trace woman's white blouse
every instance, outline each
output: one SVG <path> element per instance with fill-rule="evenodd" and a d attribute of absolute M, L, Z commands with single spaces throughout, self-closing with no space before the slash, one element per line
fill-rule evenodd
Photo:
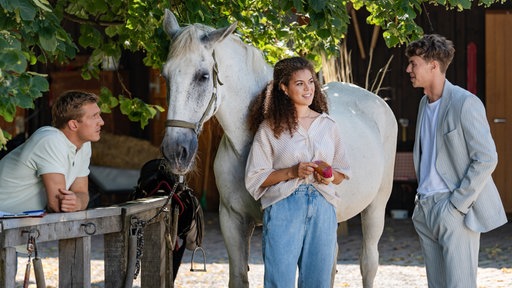
<path fill-rule="evenodd" d="M 304 179 L 295 178 L 262 188 L 262 184 L 273 171 L 294 166 L 300 162 L 312 162 L 318 160 L 322 160 L 330 164 L 334 170 L 344 174 L 347 180 L 351 177 L 351 172 L 344 146 L 337 124 L 328 114 L 323 113 L 314 120 L 307 131 L 300 126 L 292 136 L 286 129 L 277 139 L 267 121 L 261 124 L 255 136 L 248 158 L 245 174 L 245 184 L 248 191 L 256 200 L 260 199 L 263 209 L 290 195 L 300 184 L 311 183 L 334 207 L 338 197 L 335 193 L 334 184 L 325 185 L 315 182 L 313 174 Z"/>

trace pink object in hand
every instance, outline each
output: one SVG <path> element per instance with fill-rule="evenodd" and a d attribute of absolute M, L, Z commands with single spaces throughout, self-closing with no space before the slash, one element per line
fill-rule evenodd
<path fill-rule="evenodd" d="M 333 177 L 333 173 L 332 168 L 330 165 L 325 162 L 321 160 L 314 161 L 314 163 L 318 165 L 318 167 L 314 169 L 324 178 L 326 178 L 328 179 L 332 177 Z"/>

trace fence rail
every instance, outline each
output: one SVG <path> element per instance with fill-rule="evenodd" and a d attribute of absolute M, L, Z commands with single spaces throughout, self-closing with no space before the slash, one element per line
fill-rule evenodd
<path fill-rule="evenodd" d="M 130 258 L 130 246 L 129 241 L 132 234 L 131 228 L 132 218 L 146 221 L 154 217 L 166 202 L 166 197 L 156 197 L 128 202 L 117 206 L 105 207 L 70 213 L 50 213 L 41 218 L 0 219 L 0 287 L 15 287 L 16 269 L 16 250 L 15 246 L 26 245 L 30 235 L 36 236 L 36 243 L 51 241 L 58 241 L 59 257 L 59 287 L 91 287 L 91 235 L 104 235 L 104 243 L 105 287 L 110 288 L 124 287 L 125 278 Z M 167 214 L 168 209 L 144 227 L 144 248 L 140 271 L 141 287 L 173 287 L 172 262 L 172 253 L 166 246 L 165 236 L 169 226 Z"/>

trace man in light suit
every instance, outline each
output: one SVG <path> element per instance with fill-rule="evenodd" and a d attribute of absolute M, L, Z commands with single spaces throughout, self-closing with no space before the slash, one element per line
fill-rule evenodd
<path fill-rule="evenodd" d="M 450 83 L 446 78 L 446 71 L 453 58 L 455 50 L 452 42 L 439 35 L 426 35 L 421 39 L 410 43 L 405 51 L 409 61 L 406 71 L 409 75 L 413 86 L 424 89 L 424 94 L 419 106 L 413 155 L 416 174 L 418 178 L 417 199 L 412 219 L 420 240 L 425 260 L 429 288 L 446 288 L 451 287 L 476 288 L 480 234 L 489 231 L 506 223 L 507 219 L 499 194 L 491 176 L 499 160 L 486 117 L 485 108 L 479 98 L 467 91 Z"/>

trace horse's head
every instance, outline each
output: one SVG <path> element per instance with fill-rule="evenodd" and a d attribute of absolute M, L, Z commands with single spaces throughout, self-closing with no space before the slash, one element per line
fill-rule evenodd
<path fill-rule="evenodd" d="M 168 111 L 165 134 L 161 147 L 163 155 L 171 164 L 172 172 L 176 174 L 186 174 L 193 165 L 198 146 L 198 137 L 204 123 L 215 114 L 222 100 L 220 93 L 218 93 L 219 87 L 222 83 L 219 77 L 215 55 L 215 45 L 222 41 L 236 29 L 236 22 L 228 27 L 215 30 L 209 27 L 200 24 L 196 24 L 181 28 L 175 17 L 170 11 L 166 9 L 163 25 L 165 31 L 171 39 L 171 44 L 168 58 L 162 69 L 162 75 L 166 78 L 167 88 Z"/>

